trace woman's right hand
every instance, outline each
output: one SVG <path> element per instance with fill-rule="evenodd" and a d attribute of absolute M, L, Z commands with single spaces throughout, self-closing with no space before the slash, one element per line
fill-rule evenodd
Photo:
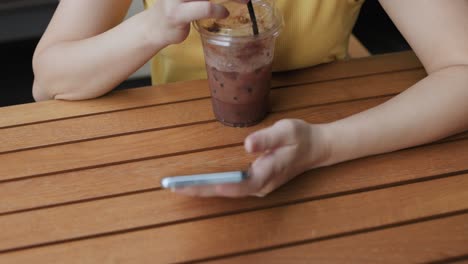
<path fill-rule="evenodd" d="M 191 21 L 208 17 L 222 18 L 228 16 L 228 12 L 222 5 L 214 4 L 207 0 L 155 0 L 154 6 L 124 21 L 123 20 L 133 0 L 79 0 L 61 0 L 52 20 L 49 24 L 35 51 L 33 61 L 33 68 L 35 76 L 33 93 L 36 100 L 60 99 L 65 100 L 81 100 L 95 98 L 108 92 L 124 81 L 165 46 L 183 41 L 189 33 Z M 245 4 L 248 0 L 235 0 Z"/>
<path fill-rule="evenodd" d="M 156 38 L 155 41 L 160 42 L 163 37 L 167 45 L 179 43 L 185 40 L 189 33 L 190 29 L 190 23 L 195 20 L 207 18 L 226 18 L 229 14 L 226 8 L 219 4 L 215 4 L 208 0 L 158 0 L 153 7 L 147 10 L 151 17 L 151 21 L 148 27 L 158 29 L 159 34 L 151 34 Z M 246 3 L 250 0 L 234 0 L 241 3 Z M 151 29 L 150 32 L 154 32 Z"/>

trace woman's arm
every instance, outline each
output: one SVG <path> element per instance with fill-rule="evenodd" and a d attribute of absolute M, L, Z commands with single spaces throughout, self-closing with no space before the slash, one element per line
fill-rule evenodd
<path fill-rule="evenodd" d="M 217 196 L 240 197 L 250 195 L 264 196 L 306 170 L 374 154 L 384 153 L 433 141 L 468 129 L 468 1 L 464 0 L 441 1 L 437 0 L 381 0 L 384 7 L 412 46 L 426 68 L 429 75 L 424 79 L 404 92 L 383 104 L 350 117 L 328 124 L 309 124 L 299 120 L 281 120 L 271 127 L 255 132 L 245 139 L 245 147 L 248 152 L 263 153 L 252 165 L 249 179 L 241 184 L 233 184 L 180 189 L 176 191 L 186 195 L 203 196 Z"/>
<path fill-rule="evenodd" d="M 128 45 L 136 46 L 132 49 L 137 50 L 143 48 L 138 46 L 146 42 L 135 42 L 130 44 L 128 40 L 119 36 L 126 34 L 136 39 L 141 39 L 141 32 L 133 30 L 138 19 L 131 21 L 125 25 L 115 29 L 111 32 L 103 33 L 119 24 L 124 17 L 132 0 L 117 1 L 107 0 L 98 1 L 88 0 L 80 1 L 62 0 L 59 5 L 45 33 L 37 46 L 33 59 L 33 66 L 35 77 L 33 93 L 36 100 L 44 100 L 53 98 L 64 99 L 83 99 L 97 96 L 111 90 L 111 86 L 115 85 L 131 73 L 133 67 L 121 62 L 132 50 Z M 110 71 L 121 77 L 114 81 L 110 82 L 108 76 Z M 141 63 L 136 62 L 134 68 Z"/>
<path fill-rule="evenodd" d="M 410 44 L 422 62 L 428 72 L 428 76 L 404 92 L 387 102 L 370 110 L 330 124 L 327 129 L 330 142 L 330 155 L 325 164 L 332 164 L 369 155 L 387 152 L 430 142 L 468 129 L 468 1 L 464 0 L 441 1 L 435 0 L 380 0 L 383 6 Z"/>
<path fill-rule="evenodd" d="M 33 64 L 35 78 L 33 93 L 36 100 L 58 99 L 73 100 L 79 100 L 97 97 L 108 92 L 134 72 L 165 46 L 183 41 L 188 34 L 189 24 L 192 20 L 207 17 L 225 17 L 228 13 L 223 7 L 201 0 L 158 0 L 153 7 L 121 23 L 132 0 L 78 0 L 62 0 L 53 18 L 39 44 L 34 55 Z"/>

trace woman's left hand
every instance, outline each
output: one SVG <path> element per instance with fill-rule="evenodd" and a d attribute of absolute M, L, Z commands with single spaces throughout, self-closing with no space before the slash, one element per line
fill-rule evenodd
<path fill-rule="evenodd" d="M 327 160 L 329 154 L 327 138 L 323 129 L 324 125 L 317 125 L 309 124 L 301 120 L 282 120 L 270 127 L 256 132 L 247 137 L 244 143 L 247 153 L 263 153 L 255 161 L 249 170 L 249 176 L 247 180 L 238 184 L 233 184 L 213 185 L 181 188 L 173 191 L 185 195 L 194 196 L 209 197 L 213 196 L 234 197 L 257 196 L 262 197 L 266 195 L 305 171 L 319 166 Z"/>

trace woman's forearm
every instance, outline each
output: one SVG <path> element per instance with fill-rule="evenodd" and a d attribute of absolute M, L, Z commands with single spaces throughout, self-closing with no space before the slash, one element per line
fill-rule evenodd
<path fill-rule="evenodd" d="M 149 34 L 158 34 L 157 24 L 152 29 L 149 15 L 146 11 L 137 15 L 115 27 L 99 35 L 83 40 L 60 42 L 44 49 L 35 54 L 33 65 L 35 74 L 34 93 L 36 100 L 54 99 L 77 100 L 92 98 L 102 95 L 110 91 L 148 61 L 158 51 L 168 44 L 164 40 L 162 32 L 159 39 Z"/>
<path fill-rule="evenodd" d="M 401 94 L 381 105 L 350 117 L 326 125 L 326 131 L 330 146 L 329 157 L 325 165 L 375 154 L 383 153 L 426 143 L 434 141 L 463 131 L 468 129 L 468 65 L 460 65 L 445 68 L 431 74 Z"/>

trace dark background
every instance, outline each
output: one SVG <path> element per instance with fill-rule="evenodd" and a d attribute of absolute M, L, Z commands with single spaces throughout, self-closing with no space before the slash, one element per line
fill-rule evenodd
<path fill-rule="evenodd" d="M 56 7 L 56 0 L 0 0 L 0 40 L 7 38 L 12 40 L 0 42 L 0 56 L 1 60 L 0 79 L 0 107 L 3 106 L 33 102 L 31 93 L 33 78 L 31 62 L 33 53 L 37 43 Z M 353 32 L 356 36 L 372 54 L 379 54 L 406 50 L 410 48 L 384 11 L 376 0 L 366 0 Z M 143 78 L 124 82 L 119 88 L 137 87 L 151 84 L 150 78 Z M 22 35 L 18 32 L 29 32 Z"/>

